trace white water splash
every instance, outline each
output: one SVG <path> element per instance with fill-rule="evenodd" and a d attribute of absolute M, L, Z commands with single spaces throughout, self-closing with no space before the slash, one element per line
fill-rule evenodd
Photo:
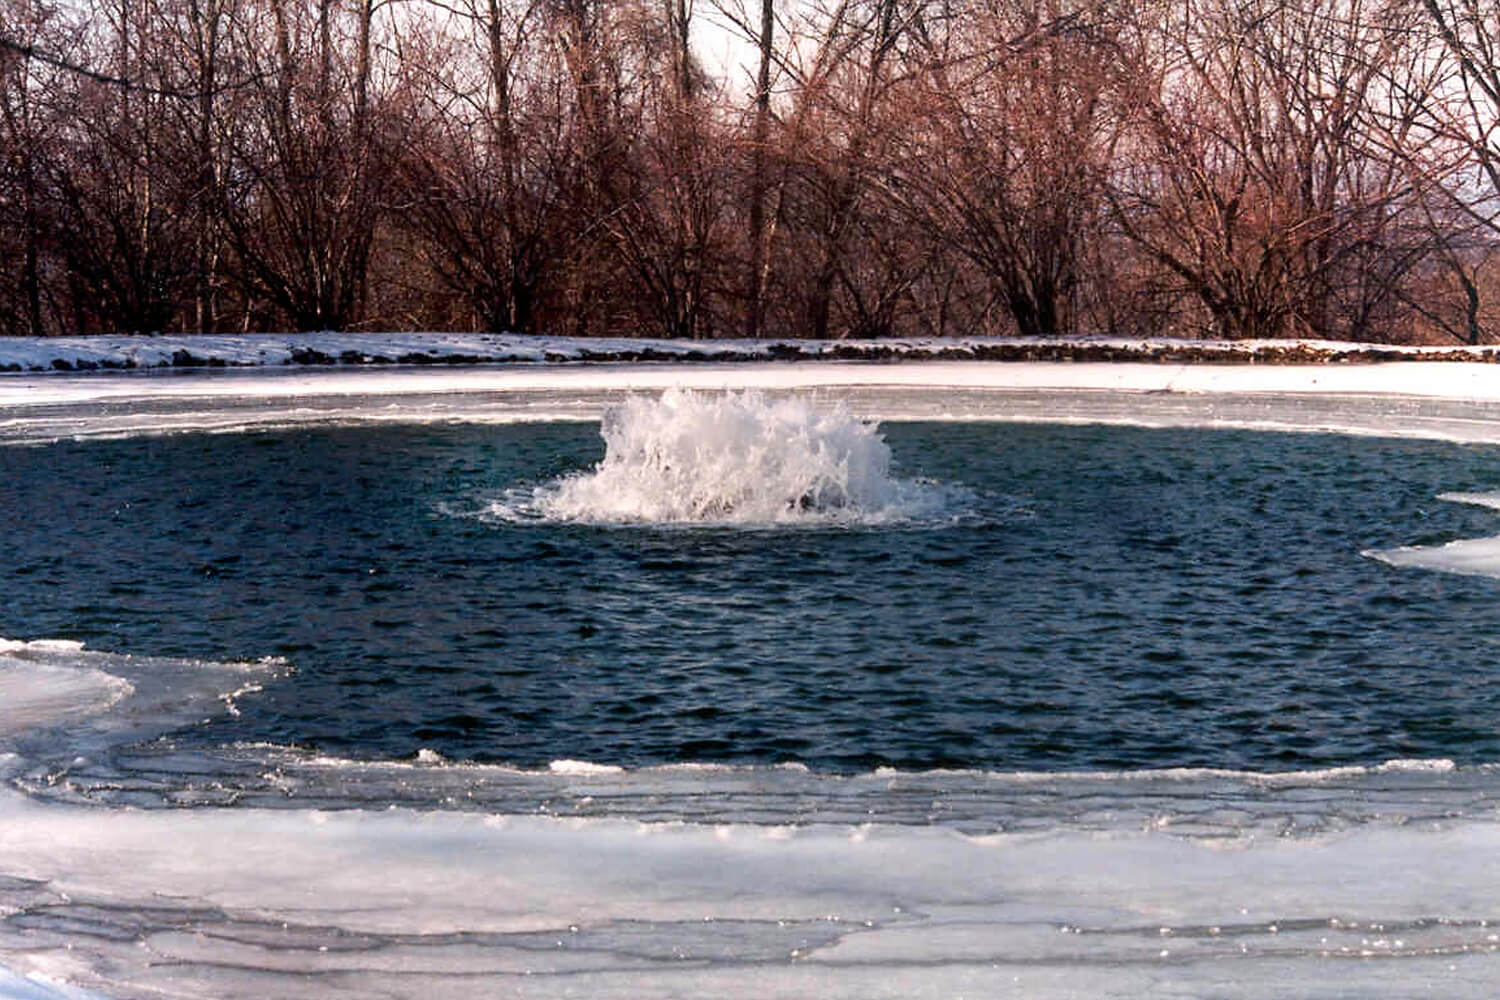
<path fill-rule="evenodd" d="M 657 397 L 633 396 L 605 411 L 600 429 L 606 445 L 606 457 L 591 471 L 568 476 L 528 491 L 513 491 L 489 512 L 506 520 L 541 519 L 580 523 L 780 525 L 785 524 L 890 524 L 950 516 L 961 491 L 928 482 L 897 479 L 891 475 L 891 451 L 874 425 L 857 419 L 843 404 L 820 408 L 805 398 L 770 399 L 756 391 L 720 394 L 671 389 Z"/>

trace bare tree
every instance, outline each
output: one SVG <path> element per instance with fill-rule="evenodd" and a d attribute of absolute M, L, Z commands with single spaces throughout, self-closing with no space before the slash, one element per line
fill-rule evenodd
<path fill-rule="evenodd" d="M 394 7 L 395 0 L 85 0 L 77 7 L 0 1 L 0 333 L 425 326 L 537 332 L 840 337 L 1009 332 L 1040 336 L 1165 330 L 1242 337 L 1493 338 L 1500 273 L 1499 14 L 1478 0 L 809 0 L 710 0 L 743 39 L 747 65 L 718 80 L 694 58 L 700 14 L 692 0 L 437 0 Z"/>
<path fill-rule="evenodd" d="M 1472 155 L 1477 178 L 1486 182 L 1492 195 L 1500 197 L 1500 137 L 1493 126 L 1500 113 L 1500 9 L 1482 0 L 1421 0 L 1432 27 L 1456 67 L 1456 77 L 1448 81 L 1450 85 L 1433 94 L 1427 106 L 1434 114 L 1434 122 L 1440 133 L 1463 142 Z M 1491 206 L 1479 209 L 1481 220 L 1490 228 L 1497 228 L 1497 213 Z"/>
<path fill-rule="evenodd" d="M 664 337 L 711 337 L 725 326 L 716 312 L 727 277 L 729 246 L 726 211 L 733 172 L 719 122 L 712 118 L 708 91 L 688 45 L 690 5 L 671 0 L 664 20 L 653 17 L 649 8 L 642 8 L 627 26 L 636 46 L 627 58 L 639 68 L 640 89 L 622 112 L 635 122 L 623 170 L 616 175 L 615 204 L 600 220 L 627 283 L 636 289 L 637 320 Z"/>
<path fill-rule="evenodd" d="M 1433 258 L 1455 290 L 1460 307 L 1445 306 L 1442 298 L 1410 297 L 1409 305 L 1459 340 L 1475 343 L 1492 338 L 1495 322 L 1487 286 L 1493 286 L 1495 250 L 1500 244 L 1500 138 L 1494 126 L 1500 114 L 1500 12 L 1493 4 L 1471 0 L 1417 0 L 1427 32 L 1425 54 L 1436 60 L 1436 67 L 1414 79 L 1399 78 L 1393 83 L 1411 96 L 1421 113 L 1416 125 L 1429 133 L 1430 142 L 1420 149 L 1398 144 L 1396 150 L 1420 176 L 1440 178 L 1432 188 L 1447 203 L 1440 208 L 1424 201 L 1437 249 Z M 1435 147 L 1437 156 L 1422 154 Z"/>
<path fill-rule="evenodd" d="M 173 156 L 179 145 L 171 112 L 176 99 L 170 56 L 156 27 L 163 15 L 154 0 L 112 0 L 95 9 L 83 57 L 93 66 L 107 66 L 110 74 L 67 74 L 62 98 L 73 112 L 73 121 L 60 140 L 67 153 L 51 162 L 49 185 L 55 195 L 58 251 L 66 265 L 73 330 L 142 333 L 173 329 L 193 271 L 187 225 L 179 204 Z"/>
<path fill-rule="evenodd" d="M 376 234 L 398 116 L 390 106 L 378 106 L 370 91 L 370 20 L 377 7 L 365 1 L 357 7 L 352 27 L 331 0 L 318 0 L 311 10 L 287 0 L 267 0 L 266 9 L 239 20 L 237 42 L 254 85 L 244 90 L 245 106 L 228 138 L 228 162 L 216 204 L 244 294 L 301 329 L 343 329 L 359 322 L 372 244 Z"/>
<path fill-rule="evenodd" d="M 929 5 L 923 0 L 843 0 L 831 5 L 813 4 L 800 20 L 788 49 L 797 55 L 786 66 L 793 85 L 781 138 L 783 150 L 774 214 L 780 226 L 777 253 L 787 258 L 779 268 L 786 276 L 784 291 L 802 303 L 794 332 L 819 339 L 837 335 L 881 336 L 894 332 L 896 307 L 925 261 L 905 230 L 874 202 L 896 133 L 905 125 L 895 94 L 910 77 L 920 24 Z"/>
<path fill-rule="evenodd" d="M 1110 98 L 1115 50 L 1109 37 L 1113 29 L 1101 11 L 1030 0 L 974 6 L 957 17 L 924 66 L 920 86 L 912 90 L 911 128 L 889 193 L 911 219 L 930 233 L 932 239 L 974 264 L 993 283 L 996 295 L 1019 333 L 1032 337 L 1076 333 L 1085 245 L 1096 236 L 1101 215 L 1103 185 L 1119 126 Z"/>
<path fill-rule="evenodd" d="M 1345 318 L 1334 307 L 1349 288 L 1387 300 L 1412 255 L 1385 246 L 1401 230 L 1392 223 L 1410 205 L 1408 177 L 1364 131 L 1381 98 L 1382 69 L 1411 38 L 1407 27 L 1377 2 L 1199 0 L 1182 7 L 1160 8 L 1159 21 L 1144 27 L 1128 71 L 1136 118 L 1130 154 L 1115 170 L 1115 218 L 1125 233 L 1203 305 L 1217 334 L 1238 337 L 1337 336 Z"/>
<path fill-rule="evenodd" d="M 570 205 L 583 181 L 578 117 L 567 113 L 567 72 L 548 43 L 540 0 L 519 3 L 479 0 L 453 8 L 455 41 L 439 37 L 419 60 L 411 57 L 414 47 L 408 42 L 408 63 L 417 62 L 427 85 L 421 107 L 421 129 L 402 155 L 400 218 L 419 235 L 417 250 L 448 288 L 466 302 L 482 329 L 534 333 L 543 319 L 557 320 L 552 301 L 573 245 L 581 236 Z M 484 54 L 481 60 L 465 59 L 470 51 Z"/>
<path fill-rule="evenodd" d="M 34 62 L 24 52 L 53 41 L 55 14 L 31 0 L 6 0 L 0 7 L 0 30 L 16 47 L 0 50 L 0 146 L 9 152 L 0 162 L 0 332 L 16 335 L 40 335 L 48 331 L 43 316 L 43 269 L 46 252 L 44 158 L 56 125 L 43 99 L 57 87 L 56 70 Z"/>

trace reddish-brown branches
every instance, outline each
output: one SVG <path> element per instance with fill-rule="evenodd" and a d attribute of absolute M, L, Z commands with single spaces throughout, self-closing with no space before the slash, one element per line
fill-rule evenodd
<path fill-rule="evenodd" d="M 1494 5 L 1466 0 L 754 0 L 92 0 L 71 6 L 0 0 L 0 334 L 415 328 L 682 337 L 1140 334 L 1486 341 L 1500 333 L 1495 250 L 1500 244 L 1500 73 Z M 706 39 L 712 23 L 740 42 L 727 66 L 700 61 Z"/>

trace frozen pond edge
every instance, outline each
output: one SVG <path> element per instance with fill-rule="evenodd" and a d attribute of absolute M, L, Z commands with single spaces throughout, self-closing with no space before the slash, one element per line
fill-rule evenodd
<path fill-rule="evenodd" d="M 523 995 L 936 996 L 963 990 L 1014 996 L 1281 995 L 1295 982 L 1298 996 L 1407 996 L 1421 984 L 1454 996 L 1487 996 L 1493 979 L 1497 826 L 1489 809 L 1455 821 L 1423 781 L 1415 808 L 1385 822 L 1295 839 L 1267 832 L 1226 841 L 1170 835 L 1145 819 L 1097 830 L 971 836 L 953 830 L 832 824 L 798 827 L 392 811 L 91 809 L 0 792 L 0 932 L 0 998 L 90 997 L 70 982 L 124 996 L 472 995 L 477 982 Z M 475 366 L 450 368 L 274 368 L 0 376 L 0 442 L 25 444 L 66 439 L 350 423 L 590 420 L 621 394 L 683 388 L 803 392 L 844 402 L 866 419 L 1007 420 L 1334 432 L 1500 443 L 1500 375 L 1484 364 L 1409 362 L 1339 366 L 777 362 Z M 1323 798 L 1323 788 L 1296 788 L 1294 798 Z"/>
<path fill-rule="evenodd" d="M 192 431 L 226 432 L 317 424 L 460 422 L 491 423 L 596 420 L 604 407 L 630 393 L 653 393 L 672 388 L 800 393 L 847 404 L 855 414 L 870 420 L 997 420 L 1330 432 L 1471 442 L 1500 442 L 1500 374 L 1490 364 L 1412 361 L 1351 365 L 1173 365 L 1169 364 L 936 361 L 890 364 L 860 362 L 760 362 L 478 365 L 449 368 L 396 367 L 199 369 L 77 374 L 0 375 L 0 444 Z"/>

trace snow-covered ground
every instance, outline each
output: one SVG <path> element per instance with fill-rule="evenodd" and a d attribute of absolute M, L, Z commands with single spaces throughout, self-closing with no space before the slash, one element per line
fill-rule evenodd
<path fill-rule="evenodd" d="M 172 367 L 364 364 L 471 364 L 610 361 L 897 360 L 1056 360 L 1176 362 L 1185 360 L 1258 363 L 1405 360 L 1465 360 L 1491 362 L 1500 356 L 1500 348 L 1409 347 L 1314 341 L 1187 341 L 1096 338 L 1068 341 L 985 338 L 951 339 L 897 339 L 872 341 L 756 340 L 685 341 L 618 338 L 566 338 L 489 334 L 415 333 L 324 333 L 303 334 L 134 336 L 63 338 L 0 338 L 0 371 L 59 371 Z"/>

